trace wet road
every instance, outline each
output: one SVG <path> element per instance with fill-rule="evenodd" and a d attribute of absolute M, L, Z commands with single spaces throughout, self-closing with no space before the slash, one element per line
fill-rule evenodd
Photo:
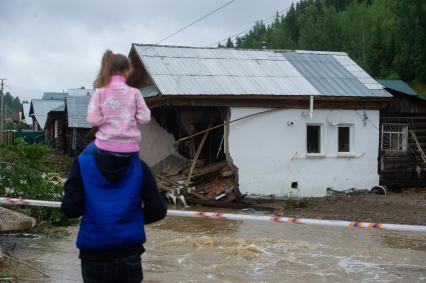
<path fill-rule="evenodd" d="M 169 217 L 162 222 L 147 227 L 148 242 L 145 246 L 147 251 L 142 257 L 145 278 L 144 282 L 426 282 L 426 235 L 422 234 L 382 231 L 270 223 L 231 221 L 191 218 L 177 218 Z M 45 239 L 21 239 L 11 236 L 1 235 L 2 244 L 7 248 L 17 243 L 14 254 L 21 259 L 25 259 L 51 275 L 49 280 L 37 273 L 21 266 L 12 265 L 11 271 L 19 275 L 19 282 L 81 282 L 80 268 L 77 249 L 74 244 L 77 228 L 71 228 L 72 235 L 61 240 Z"/>

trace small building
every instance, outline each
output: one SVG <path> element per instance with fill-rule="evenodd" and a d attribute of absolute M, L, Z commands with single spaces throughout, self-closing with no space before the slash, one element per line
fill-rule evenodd
<path fill-rule="evenodd" d="M 79 88 L 77 89 L 69 89 L 68 91 L 68 95 L 71 96 L 85 96 L 90 95 L 90 97 L 93 93 L 93 89 Z"/>
<path fill-rule="evenodd" d="M 380 161 L 379 165 L 380 179 L 381 184 L 385 185 L 390 188 L 401 189 L 413 187 L 426 187 L 426 155 L 423 154 L 426 149 L 426 100 L 420 96 L 409 86 L 404 82 L 400 80 L 379 80 L 378 82 L 381 84 L 392 94 L 393 98 L 389 106 L 381 111 L 380 126 Z"/>
<path fill-rule="evenodd" d="M 335 190 L 356 189 L 370 189 L 379 184 L 378 166 L 380 131 L 380 110 L 384 109 L 392 96 L 344 53 L 339 52 L 225 49 L 133 44 L 129 56 L 135 71 L 128 83 L 140 89 L 152 111 L 153 121 L 142 127 L 141 155 L 151 166 L 161 164 L 170 154 L 192 160 L 203 143 L 199 159 L 207 163 L 225 161 L 236 172 L 235 183 L 241 193 L 254 197 L 274 195 L 278 197 L 291 195 L 300 197 L 325 196 L 329 187 Z M 181 139 L 213 127 L 203 142 L 204 135 L 196 135 L 190 139 Z"/>
<path fill-rule="evenodd" d="M 94 133 L 91 129 L 91 125 L 87 123 L 87 110 L 90 100 L 91 95 L 89 94 L 83 96 L 69 96 L 66 98 L 65 109 L 65 119 L 66 123 L 65 130 L 65 142 L 64 153 L 67 153 L 71 155 L 75 155 L 83 150 L 94 138 Z"/>
<path fill-rule="evenodd" d="M 32 119 L 32 130 L 35 131 L 43 131 L 45 127 L 48 115 L 49 112 L 54 109 L 60 107 L 64 105 L 64 101 L 62 100 L 56 100 L 36 99 L 32 99 L 31 102 L 30 106 L 29 115 Z"/>
<path fill-rule="evenodd" d="M 91 96 L 94 90 L 90 89 L 85 89 L 82 88 L 78 89 L 69 89 L 66 96 L 64 98 L 64 104 L 59 107 L 54 109 L 49 112 L 45 128 L 46 138 L 50 140 L 57 150 L 62 150 L 66 153 L 68 148 L 67 141 L 67 129 L 68 121 L 66 120 L 65 105 L 65 101 L 67 101 L 69 97 L 76 97 Z M 58 99 L 61 96 L 57 96 Z"/>
<path fill-rule="evenodd" d="M 45 100 L 59 100 L 63 101 L 68 94 L 69 93 L 61 92 L 44 92 L 42 99 Z"/>
<path fill-rule="evenodd" d="M 32 119 L 29 114 L 31 104 L 29 103 L 22 103 L 21 117 L 22 121 L 25 125 L 25 126 L 29 128 L 32 127 L 33 121 L 32 123 Z"/>
<path fill-rule="evenodd" d="M 51 141 L 51 144 L 58 150 L 63 150 L 65 146 L 65 142 L 64 138 L 65 132 L 65 105 L 63 104 L 56 108 L 55 108 L 48 112 L 48 117 L 44 128 L 45 134 L 45 138 Z"/>

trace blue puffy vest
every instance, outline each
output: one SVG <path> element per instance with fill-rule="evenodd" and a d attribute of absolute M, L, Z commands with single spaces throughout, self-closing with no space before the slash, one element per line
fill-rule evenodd
<path fill-rule="evenodd" d="M 94 157 L 95 146 L 92 142 L 79 157 L 80 169 L 84 188 L 85 206 L 77 239 L 77 246 L 80 250 L 89 251 L 101 251 L 113 249 L 136 244 L 143 244 L 145 241 L 144 220 L 141 195 L 142 191 L 142 168 L 141 163 L 137 155 L 133 156 L 131 165 L 121 180 L 117 183 L 111 183 L 102 175 L 96 165 Z"/>

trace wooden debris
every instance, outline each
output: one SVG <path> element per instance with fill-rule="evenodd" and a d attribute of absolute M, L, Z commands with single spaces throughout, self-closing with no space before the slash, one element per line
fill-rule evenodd
<path fill-rule="evenodd" d="M 159 190 L 169 196 L 174 196 L 171 201 L 175 202 L 175 198 L 183 195 L 190 202 L 194 203 L 193 200 L 197 199 L 202 201 L 227 202 L 235 201 L 240 194 L 236 189 L 235 178 L 235 172 L 229 167 L 225 161 L 206 164 L 202 161 L 198 160 L 196 162 L 192 162 L 186 166 L 187 167 L 179 172 L 181 173 L 170 173 L 173 172 L 177 172 L 177 170 L 169 170 L 156 174 Z"/>
<path fill-rule="evenodd" d="M 193 172 L 196 166 L 197 161 L 203 147 L 209 133 L 210 132 L 205 132 L 203 136 L 192 163 L 188 174 L 185 182 L 185 186 L 186 188 L 189 184 L 190 183 Z M 212 126 L 213 122 L 211 122 L 208 128 L 210 128 Z"/>

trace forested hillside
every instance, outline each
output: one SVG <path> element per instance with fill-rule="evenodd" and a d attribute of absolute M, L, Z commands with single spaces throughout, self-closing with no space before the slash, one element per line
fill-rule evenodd
<path fill-rule="evenodd" d="M 4 116 L 5 122 L 4 129 L 8 130 L 13 129 L 18 129 L 22 127 L 21 123 L 18 123 L 20 114 L 19 116 L 20 111 L 22 111 L 22 105 L 20 100 L 19 97 L 15 97 L 13 96 L 8 92 L 6 92 L 3 98 L 4 108 L 5 113 Z"/>
<path fill-rule="evenodd" d="M 372 75 L 379 79 L 400 79 L 409 82 L 421 92 L 426 93 L 424 86 L 426 82 L 426 1 L 420 0 L 303 0 L 294 5 L 283 15 L 278 14 L 271 23 L 258 22 L 247 34 L 234 40 L 228 40 L 227 47 L 248 48 L 261 48 L 263 43 L 267 48 L 336 51 L 342 51 L 346 52 Z"/>

